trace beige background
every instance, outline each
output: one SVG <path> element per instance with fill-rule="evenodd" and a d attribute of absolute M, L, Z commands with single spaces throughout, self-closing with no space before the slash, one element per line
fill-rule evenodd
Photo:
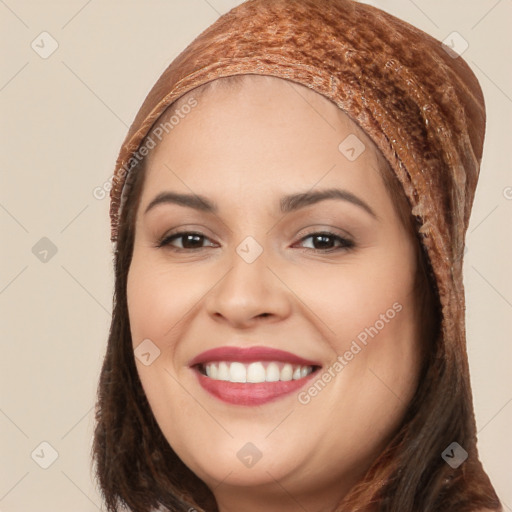
<path fill-rule="evenodd" d="M 0 512 L 92 512 L 103 509 L 91 475 L 89 454 L 93 424 L 93 407 L 97 382 L 109 327 L 113 281 L 111 244 L 109 240 L 108 197 L 96 199 L 92 191 L 106 184 L 128 127 L 145 96 L 164 68 L 189 42 L 220 15 L 241 2 L 236 0 L 153 0 L 149 1 L 79 0 L 0 0 L 0 31 L 4 55 L 0 71 L 1 151 L 0 225 L 2 236 L 0 287 L 1 334 L 1 385 L 0 418 L 1 443 Z M 369 2 L 402 18 L 442 40 L 456 30 L 470 45 L 463 55 L 481 81 L 488 107 L 488 130 L 482 171 L 468 234 L 465 267 L 468 343 L 481 457 L 507 512 L 512 510 L 512 437 L 512 393 L 510 365 L 512 350 L 512 276 L 510 270 L 511 255 L 512 181 L 510 150 L 512 129 L 511 0 L 377 0 Z M 45 30 L 59 43 L 55 53 L 43 59 L 31 46 L 32 40 L 40 53 L 51 50 L 50 36 L 38 36 Z M 59 456 L 46 470 L 39 466 L 51 463 L 54 449 Z"/>

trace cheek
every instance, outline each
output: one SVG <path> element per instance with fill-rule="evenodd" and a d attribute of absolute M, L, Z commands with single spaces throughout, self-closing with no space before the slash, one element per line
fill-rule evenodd
<path fill-rule="evenodd" d="M 151 263 L 149 258 L 139 257 L 135 255 L 128 275 L 127 288 L 127 297 L 130 326 L 134 345 L 141 340 L 147 338 L 154 340 L 158 344 L 160 340 L 166 339 L 168 345 L 173 336 L 173 329 L 179 330 L 181 320 L 185 319 L 187 315 L 192 314 L 194 307 L 205 294 L 209 286 L 210 279 L 205 280 L 199 278 L 197 273 L 191 274 L 176 268 L 168 268 L 163 265 L 156 265 Z"/>
<path fill-rule="evenodd" d="M 178 382 L 172 364 L 176 351 L 176 342 L 181 325 L 180 320 L 186 316 L 197 301 L 196 295 L 201 291 L 197 287 L 185 285 L 182 273 L 175 271 L 164 271 L 150 262 L 148 257 L 135 251 L 127 279 L 127 300 L 133 346 L 137 355 L 137 348 L 143 341 L 148 340 L 157 347 L 156 352 L 151 352 L 159 355 L 149 364 L 145 365 L 142 359 L 135 359 L 138 374 L 152 411 L 161 429 L 169 441 L 173 441 L 173 448 L 179 450 L 183 441 L 180 433 L 184 429 L 179 420 L 186 411 L 198 412 L 191 407 L 190 396 Z M 176 334 L 172 335 L 175 327 Z"/>
<path fill-rule="evenodd" d="M 297 279 L 297 287 L 309 306 L 328 327 L 329 338 L 336 349 L 344 350 L 347 340 L 358 338 L 363 342 L 370 336 L 369 332 L 380 331 L 400 330 L 400 326 L 406 326 L 408 322 L 401 322 L 412 313 L 412 289 L 414 278 L 414 269 L 407 258 L 396 258 L 391 254 L 377 254 L 376 250 L 374 254 L 357 264 L 341 266 L 333 271 L 332 267 L 322 272 L 316 272 L 306 279 L 303 272 Z M 394 262 L 401 261 L 399 265 Z"/>
<path fill-rule="evenodd" d="M 412 292 L 415 272 L 413 253 L 402 252 L 379 255 L 371 258 L 372 263 L 351 266 L 332 274 L 330 279 L 320 279 L 322 286 L 308 305 L 319 314 L 323 322 L 328 326 L 327 339 L 334 350 L 333 361 L 341 355 L 343 368 L 333 372 L 337 375 L 333 389 L 334 393 L 345 406 L 340 408 L 340 421 L 349 413 L 355 424 L 371 429 L 372 424 L 377 421 L 387 430 L 400 416 L 415 391 L 420 367 L 420 346 Z"/>

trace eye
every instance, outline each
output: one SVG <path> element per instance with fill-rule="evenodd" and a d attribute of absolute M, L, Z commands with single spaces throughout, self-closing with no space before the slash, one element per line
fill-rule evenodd
<path fill-rule="evenodd" d="M 183 231 L 167 235 L 157 243 L 156 247 L 160 248 L 168 246 L 173 250 L 178 252 L 187 251 L 192 251 L 205 248 L 203 242 L 210 239 L 200 232 L 191 232 Z M 300 243 L 311 238 L 313 247 L 307 247 L 305 248 L 316 252 L 333 252 L 339 250 L 347 250 L 352 249 L 355 245 L 353 241 L 327 231 L 310 233 L 301 239 Z M 181 247 L 177 247 L 172 244 L 176 240 L 181 240 Z M 338 247 L 332 245 L 338 242 Z M 211 247 L 216 244 L 210 244 Z"/>
<path fill-rule="evenodd" d="M 204 240 L 209 240 L 204 234 L 197 232 L 189 232 L 183 231 L 166 236 L 158 242 L 157 247 L 160 248 L 166 246 L 171 246 L 173 241 L 182 239 L 181 247 L 172 247 L 173 250 L 180 251 L 187 251 L 192 250 L 203 249 L 202 244 Z"/>
<path fill-rule="evenodd" d="M 351 249 L 355 246 L 354 242 L 331 232 L 325 231 L 308 234 L 300 240 L 302 242 L 308 239 L 312 239 L 312 248 L 306 248 L 318 252 L 331 252 L 339 250 L 347 250 Z M 337 242 L 339 243 L 339 247 L 333 247 L 333 243 Z"/>

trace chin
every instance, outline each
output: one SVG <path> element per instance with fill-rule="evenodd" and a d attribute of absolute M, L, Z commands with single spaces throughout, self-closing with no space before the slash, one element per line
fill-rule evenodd
<path fill-rule="evenodd" d="M 303 468 L 304 461 L 294 457 L 292 453 L 288 454 L 278 451 L 276 446 L 269 442 L 265 444 L 264 440 L 252 442 L 248 441 L 240 441 L 239 437 L 224 443 L 216 443 L 216 450 L 206 447 L 203 451 L 197 452 L 197 445 L 191 451 L 182 446 L 177 454 L 189 468 L 202 480 L 211 487 L 217 487 L 221 481 L 224 484 L 242 487 L 256 487 L 275 484 L 276 480 L 284 479 L 299 468 Z M 297 447 L 288 447 L 292 452 L 296 452 Z"/>

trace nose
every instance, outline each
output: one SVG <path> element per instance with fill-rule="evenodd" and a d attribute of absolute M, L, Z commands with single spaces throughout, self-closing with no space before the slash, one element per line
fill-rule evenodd
<path fill-rule="evenodd" d="M 279 272 L 267 265 L 268 260 L 265 256 L 265 250 L 253 263 L 248 263 L 235 251 L 231 261 L 231 266 L 221 279 L 211 290 L 207 296 L 206 307 L 209 315 L 217 322 L 225 323 L 240 329 L 253 327 L 261 321 L 272 322 L 283 320 L 291 313 L 291 292 L 279 277 Z"/>

